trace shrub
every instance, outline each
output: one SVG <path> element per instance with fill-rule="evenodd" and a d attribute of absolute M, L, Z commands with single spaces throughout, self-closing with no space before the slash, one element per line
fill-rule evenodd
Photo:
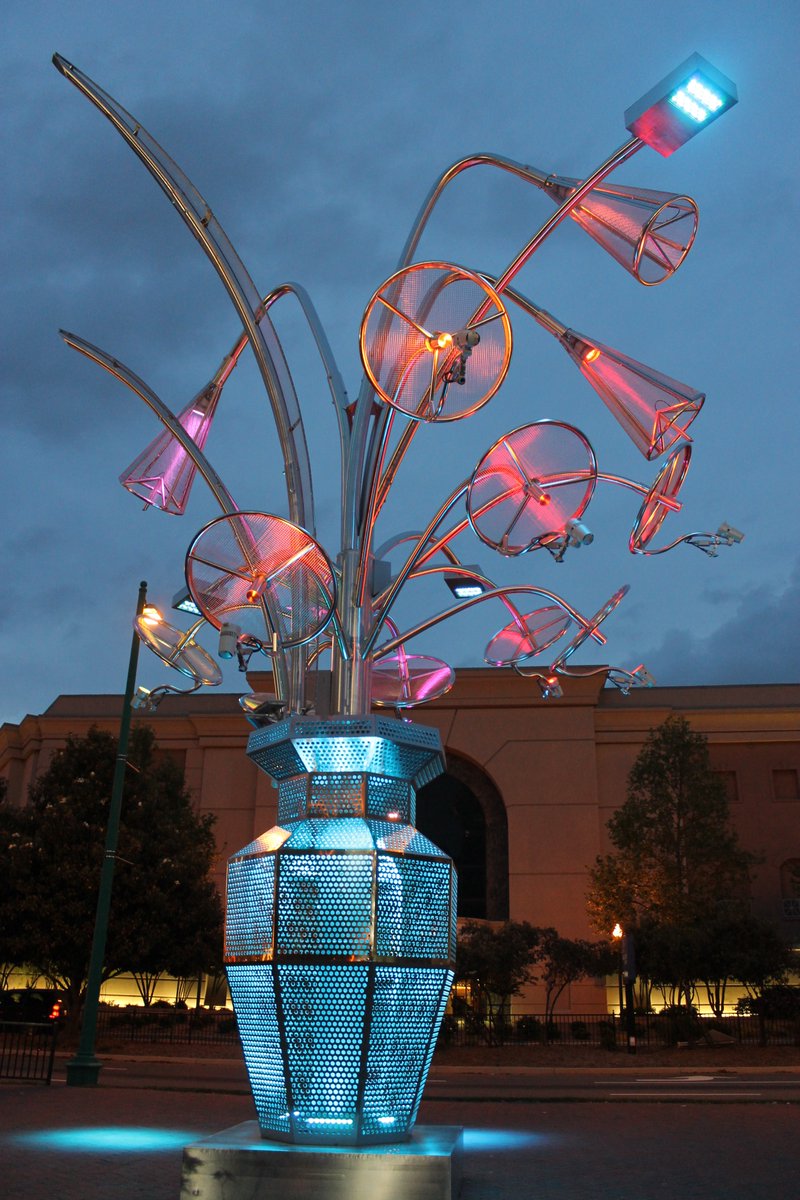
<path fill-rule="evenodd" d="M 523 1015 L 518 1018 L 516 1022 L 515 1033 L 516 1040 L 520 1042 L 528 1042 L 537 1043 L 541 1041 L 543 1032 L 542 1024 L 539 1018 L 529 1015 Z"/>

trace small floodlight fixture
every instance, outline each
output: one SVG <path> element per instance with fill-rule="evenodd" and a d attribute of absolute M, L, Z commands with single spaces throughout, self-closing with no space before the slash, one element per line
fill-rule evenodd
<path fill-rule="evenodd" d="M 696 52 L 626 111 L 624 120 L 627 129 L 666 158 L 692 137 L 738 102 L 736 85 Z"/>
<path fill-rule="evenodd" d="M 726 522 L 724 522 L 718 527 L 717 536 L 729 545 L 742 542 L 745 536 L 743 532 L 737 529 Z"/>
<path fill-rule="evenodd" d="M 187 587 L 183 586 L 172 598 L 171 607 L 175 610 L 190 614 L 198 617 L 202 615 L 199 608 L 192 597 Z"/>
<path fill-rule="evenodd" d="M 476 564 L 467 564 L 459 568 L 459 574 L 444 574 L 444 581 L 456 599 L 463 600 L 476 597 L 490 590 L 489 585 L 483 582 L 483 570 Z"/>
<path fill-rule="evenodd" d="M 557 675 L 551 674 L 547 676 L 536 676 L 542 699 L 557 699 L 563 697 L 563 690 Z"/>
<path fill-rule="evenodd" d="M 239 625 L 229 622 L 223 622 L 220 628 L 219 637 L 218 656 L 223 659 L 231 659 L 237 651 L 238 639 L 242 631 Z"/>

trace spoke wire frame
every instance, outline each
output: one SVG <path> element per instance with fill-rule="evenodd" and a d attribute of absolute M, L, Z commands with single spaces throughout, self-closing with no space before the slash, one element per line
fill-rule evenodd
<path fill-rule="evenodd" d="M 484 654 L 484 660 L 489 666 L 508 667 L 542 654 L 564 635 L 573 623 L 572 618 L 562 609 L 555 605 L 549 605 L 520 616 L 520 621 L 513 620 L 493 636 L 487 645 Z"/>
<path fill-rule="evenodd" d="M 581 516 L 592 497 L 597 477 L 597 463 L 591 444 L 579 430 L 563 422 L 542 420 L 518 428 L 498 439 L 476 466 L 467 491 L 467 510 L 470 523 L 479 540 L 506 556 L 517 556 L 553 540 L 562 534 L 567 521 Z"/>
<path fill-rule="evenodd" d="M 194 639 L 192 631 L 186 632 L 179 630 L 163 620 L 152 622 L 148 616 L 141 614 L 135 618 L 133 624 L 138 637 L 167 665 L 200 684 L 207 686 L 218 686 L 222 681 L 222 673 L 217 663 Z"/>
<path fill-rule="evenodd" d="M 242 512 L 216 518 L 201 530 L 187 551 L 186 574 L 188 587 L 203 616 L 218 629 L 226 621 L 238 625 L 242 631 L 270 644 L 274 632 L 283 649 L 302 645 L 319 635 L 333 617 L 336 601 L 336 581 L 334 569 L 322 548 L 308 532 L 284 518 L 262 512 Z"/>
<path fill-rule="evenodd" d="M 360 333 L 360 349 L 365 372 L 380 398 L 416 421 L 452 421 L 468 416 L 487 403 L 499 388 L 507 372 L 512 348 L 511 324 L 501 298 L 480 276 L 459 266 L 438 262 L 415 264 L 395 274 L 376 291 L 365 310 Z"/>
<path fill-rule="evenodd" d="M 674 449 L 662 465 L 640 508 L 629 538 L 630 553 L 648 554 L 647 547 L 661 527 L 677 498 L 689 468 L 692 450 L 691 444 L 682 443 Z"/>
<path fill-rule="evenodd" d="M 379 707 L 391 707 L 395 709 L 406 709 L 440 698 L 450 691 L 455 681 L 455 673 L 450 665 L 436 657 L 420 655 L 408 655 L 401 646 L 397 652 L 373 661 L 371 697 L 373 704 Z"/>

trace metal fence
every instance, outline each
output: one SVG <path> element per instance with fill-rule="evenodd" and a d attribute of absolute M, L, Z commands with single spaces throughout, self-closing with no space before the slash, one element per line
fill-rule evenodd
<path fill-rule="evenodd" d="M 45 1024 L 14 1022 L 0 1022 L 0 1079 L 42 1083 L 49 1084 L 51 1080 L 58 1029 L 57 1022 Z"/>
<path fill-rule="evenodd" d="M 568 1015 L 555 1013 L 548 1021 L 544 1016 L 522 1015 L 511 1016 L 500 1025 L 493 1028 L 478 1015 L 467 1017 L 445 1016 L 439 1045 L 459 1047 L 494 1045 L 528 1045 L 599 1046 L 610 1050 L 627 1045 L 628 1038 L 625 1020 L 611 1014 Z M 637 1044 L 644 1047 L 666 1047 L 691 1042 L 706 1042 L 711 1044 L 770 1045 L 800 1045 L 800 1017 L 766 1018 L 761 1026 L 758 1016 L 734 1015 L 718 1018 L 699 1018 L 679 1009 L 661 1013 L 637 1014 L 635 1024 Z"/>
<path fill-rule="evenodd" d="M 155 1044 L 169 1043 L 202 1045 L 223 1044 L 238 1045 L 239 1039 L 236 1018 L 231 1010 L 215 1011 L 200 1009 L 185 1009 L 101 1008 L 98 1013 L 97 1036 L 105 1041 L 135 1042 Z"/>
<path fill-rule="evenodd" d="M 611 1050 L 628 1045 L 625 1023 L 616 1016 L 603 1014 L 575 1015 L 556 1014 L 547 1022 L 543 1016 L 514 1015 L 493 1030 L 481 1016 L 474 1014 L 469 1016 L 445 1016 L 439 1042 L 442 1048 L 496 1045 L 531 1045 L 594 1046 Z M 178 1009 L 106 1008 L 99 1011 L 97 1033 L 104 1043 L 129 1042 L 148 1044 L 220 1045 L 238 1046 L 239 1038 L 235 1015 L 230 1010 Z M 767 1018 L 762 1029 L 757 1016 L 735 1015 L 719 1018 L 695 1018 L 680 1009 L 656 1014 L 636 1015 L 636 1042 L 643 1047 L 659 1048 L 686 1042 L 731 1043 L 756 1046 L 764 1041 L 771 1045 L 800 1045 L 800 1017 Z"/>

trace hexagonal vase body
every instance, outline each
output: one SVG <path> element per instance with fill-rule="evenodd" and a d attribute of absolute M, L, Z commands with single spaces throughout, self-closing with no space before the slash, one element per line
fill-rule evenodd
<path fill-rule="evenodd" d="M 249 740 L 248 755 L 278 783 L 278 825 L 232 856 L 228 865 L 225 963 L 262 1135 L 298 1143 L 356 1144 L 405 1140 L 413 1126 L 453 977 L 456 928 L 456 879 L 452 860 L 414 828 L 416 789 L 444 770 L 438 731 L 381 717 L 292 718 L 256 731 Z"/>

